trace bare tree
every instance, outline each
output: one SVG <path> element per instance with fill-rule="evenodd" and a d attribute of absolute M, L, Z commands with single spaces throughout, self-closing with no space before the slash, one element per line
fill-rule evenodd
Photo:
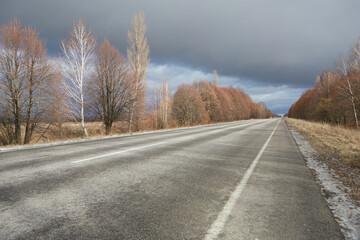
<path fill-rule="evenodd" d="M 340 93 L 349 100 L 350 100 L 355 121 L 356 128 L 359 129 L 359 124 L 355 102 L 355 98 L 356 98 L 353 91 L 353 83 L 350 81 L 349 76 L 349 70 L 350 66 L 349 62 L 345 59 L 343 55 L 341 54 L 340 58 L 340 62 L 336 63 L 337 68 L 339 73 L 344 79 L 344 83 L 340 85 Z"/>
<path fill-rule="evenodd" d="M 155 127 L 158 128 L 166 128 L 168 123 L 169 113 L 171 112 L 172 104 L 170 96 L 170 89 L 169 84 L 167 79 L 161 82 L 161 84 L 160 89 L 155 88 L 153 93 L 152 106 L 152 113 L 155 123 Z"/>
<path fill-rule="evenodd" d="M 315 83 L 315 87 L 320 89 L 323 97 L 329 98 L 330 94 L 335 86 L 335 84 L 339 77 L 336 73 L 331 70 L 324 70 L 321 76 L 317 76 Z"/>
<path fill-rule="evenodd" d="M 91 62 L 96 43 L 94 35 L 86 29 L 84 21 L 80 19 L 74 23 L 72 32 L 70 32 L 68 41 L 61 41 L 61 49 L 64 55 L 63 74 L 65 78 L 64 85 L 65 91 L 70 101 L 69 106 L 71 109 L 72 117 L 81 119 L 81 125 L 86 138 L 88 135 L 85 125 L 84 114 L 84 92 L 88 78 L 91 72 Z"/>
<path fill-rule="evenodd" d="M 9 123 L 14 124 L 14 137 L 15 143 L 20 144 L 21 142 L 21 110 L 22 106 L 21 99 L 24 89 L 24 75 L 21 68 L 23 64 L 22 63 L 23 57 L 21 49 L 21 23 L 16 19 L 2 28 L 0 37 L 2 46 L 1 53 L 1 58 L 0 62 L 1 66 L 1 96 L 3 97 L 2 102 L 3 107 L 12 113 L 11 116 L 7 117 Z"/>
<path fill-rule="evenodd" d="M 48 114 L 48 110 L 53 102 L 53 97 L 50 91 L 55 72 L 46 55 L 46 49 L 44 43 L 40 39 L 37 31 L 29 27 L 22 28 L 19 21 L 15 20 L 1 29 L 1 36 L 2 48 L 0 56 L 0 68 L 1 76 L 0 89 L 2 98 L 0 101 L 1 107 L 12 114 L 6 114 L 2 116 L 2 128 L 7 134 L 9 144 L 15 139 L 15 143 L 20 144 L 22 139 L 21 134 L 21 124 L 25 123 L 25 131 L 24 144 L 29 143 L 34 131 L 42 117 Z"/>
<path fill-rule="evenodd" d="M 30 142 L 33 132 L 41 117 L 47 113 L 53 103 L 53 96 L 51 88 L 55 73 L 55 70 L 50 63 L 46 55 L 46 49 L 42 41 L 38 37 L 38 32 L 35 30 L 28 27 L 22 30 L 23 37 L 24 65 L 25 84 L 26 90 L 24 93 L 25 103 L 24 107 L 25 113 L 25 130 L 24 145 Z"/>
<path fill-rule="evenodd" d="M 160 109 L 162 128 L 166 128 L 167 126 L 169 115 L 169 114 L 171 111 L 172 106 L 170 92 L 170 88 L 169 83 L 167 78 L 166 80 L 165 80 L 161 82 L 160 93 Z"/>
<path fill-rule="evenodd" d="M 99 48 L 97 58 L 95 64 L 95 72 L 92 76 L 90 84 L 89 83 L 90 94 L 93 99 L 93 103 L 92 106 L 96 113 L 102 118 L 105 128 L 105 134 L 108 135 L 111 131 L 114 120 L 115 121 L 123 114 L 131 102 L 131 91 L 128 73 L 128 66 L 125 59 L 116 48 L 112 46 L 106 38 Z"/>
<path fill-rule="evenodd" d="M 149 58 L 149 47 L 147 43 L 147 39 L 145 35 L 146 31 L 146 26 L 144 22 L 144 16 L 143 12 L 133 16 L 132 31 L 128 31 L 128 40 L 129 46 L 127 50 L 127 55 L 130 67 L 131 77 L 134 83 L 132 89 L 132 103 L 129 110 L 129 132 L 133 131 L 132 130 L 132 126 L 134 119 L 136 124 L 136 128 L 138 128 L 140 119 L 145 107 L 146 87 L 146 71 L 148 67 L 150 59 Z"/>
<path fill-rule="evenodd" d="M 259 111 L 260 118 L 269 118 L 271 115 L 271 113 L 269 109 L 267 108 L 265 103 L 264 102 L 261 102 L 257 103 L 257 104 Z"/>
<path fill-rule="evenodd" d="M 218 75 L 216 70 L 213 70 L 213 84 L 216 86 L 218 86 Z"/>
<path fill-rule="evenodd" d="M 354 93 L 356 100 L 358 106 L 360 107 L 360 40 L 359 38 L 357 42 L 352 49 L 351 55 L 350 58 L 350 62 L 354 75 L 354 79 L 353 83 L 355 87 L 355 93 Z"/>
<path fill-rule="evenodd" d="M 160 119 L 159 114 L 160 103 L 159 98 L 159 92 L 160 92 L 158 88 L 154 88 L 153 91 L 153 96 L 151 102 L 152 112 L 151 114 L 154 122 L 154 126 L 157 130 L 159 127 L 159 123 Z"/>

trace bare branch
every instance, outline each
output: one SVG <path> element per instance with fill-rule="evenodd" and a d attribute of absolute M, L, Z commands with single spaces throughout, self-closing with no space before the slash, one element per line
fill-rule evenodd
<path fill-rule="evenodd" d="M 65 79 L 64 84 L 64 89 L 69 99 L 70 112 L 74 118 L 80 118 L 84 134 L 87 138 L 88 134 L 85 127 L 84 110 L 84 90 L 91 72 L 91 62 L 93 59 L 93 53 L 96 45 L 95 38 L 91 32 L 87 31 L 84 21 L 81 19 L 74 23 L 72 32 L 69 35 L 69 41 L 62 41 L 61 45 L 61 49 L 63 53 L 63 75 Z"/>

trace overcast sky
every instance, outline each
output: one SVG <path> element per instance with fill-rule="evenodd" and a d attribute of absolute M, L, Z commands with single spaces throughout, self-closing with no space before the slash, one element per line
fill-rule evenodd
<path fill-rule="evenodd" d="M 274 113 L 286 113 L 288 109 L 306 88 L 312 87 L 316 75 L 320 75 L 323 69 L 334 68 L 334 63 L 342 52 L 346 54 L 360 36 L 360 0 L 204 0 L 183 0 L 179 1 L 167 0 L 98 0 L 0 0 L 0 25 L 6 24 L 16 17 L 24 23 L 37 28 L 42 38 L 46 40 L 49 53 L 54 56 L 59 55 L 59 41 L 66 38 L 72 27 L 72 22 L 80 17 L 86 21 L 87 25 L 95 34 L 99 42 L 105 37 L 125 55 L 127 44 L 127 31 L 131 25 L 132 16 L 139 12 L 144 12 L 148 30 L 147 34 L 150 50 L 151 63 L 148 74 L 148 85 L 150 89 L 164 78 L 169 78 L 173 89 L 182 82 L 192 82 L 196 80 L 212 80 L 212 70 L 216 69 L 219 74 L 219 86 L 240 86 L 256 101 L 264 101 Z"/>

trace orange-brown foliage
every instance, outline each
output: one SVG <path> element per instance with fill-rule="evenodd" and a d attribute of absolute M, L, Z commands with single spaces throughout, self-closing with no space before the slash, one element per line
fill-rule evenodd
<path fill-rule="evenodd" d="M 204 102 L 202 101 L 200 93 L 197 91 L 193 85 L 181 84 L 177 90 L 174 95 L 173 104 L 173 115 L 174 117 L 180 125 L 191 125 L 205 123 L 208 121 L 208 115 L 206 111 Z"/>
<path fill-rule="evenodd" d="M 360 55 L 360 41 L 353 47 L 353 51 L 350 55 L 349 60 L 345 60 L 344 56 L 341 54 L 341 61 L 337 65 L 337 72 L 330 70 L 323 71 L 322 75 L 317 77 L 315 83 L 315 87 L 307 90 L 303 94 L 289 109 L 288 116 L 294 118 L 332 123 L 358 128 L 358 124 L 360 115 L 360 67 L 359 63 Z"/>
<path fill-rule="evenodd" d="M 230 121 L 254 118 L 267 118 L 273 115 L 263 102 L 259 105 L 254 103 L 249 95 L 248 95 L 241 89 L 218 87 L 208 82 L 201 81 L 199 82 L 195 82 L 192 86 L 183 84 L 179 87 L 174 96 L 174 100 L 173 115 L 177 120 L 180 125 L 190 125 L 196 123 L 209 121 L 212 122 L 217 122 Z M 195 116 L 203 116 L 200 121 L 198 117 L 196 121 L 190 120 L 191 113 L 194 114 L 194 102 L 196 102 L 198 106 L 202 106 L 197 108 L 200 113 L 196 113 Z M 201 103 L 197 100 L 199 95 Z M 203 113 L 203 106 L 206 113 Z"/>
<path fill-rule="evenodd" d="M 212 122 L 217 122 L 221 121 L 222 116 L 221 115 L 221 109 L 219 100 L 214 89 L 209 82 L 201 81 L 200 82 L 195 84 L 198 90 L 205 105 L 205 108 L 209 117 L 209 121 Z"/>

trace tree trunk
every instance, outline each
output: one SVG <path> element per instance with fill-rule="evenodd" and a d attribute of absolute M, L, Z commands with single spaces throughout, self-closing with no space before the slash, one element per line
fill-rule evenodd
<path fill-rule="evenodd" d="M 353 95 L 351 98 L 351 100 L 353 109 L 354 115 L 356 126 L 357 129 L 359 129 L 359 125 L 356 109 Z"/>
<path fill-rule="evenodd" d="M 85 126 L 84 115 L 84 108 L 83 103 L 82 101 L 81 108 L 81 126 L 83 130 L 85 138 L 86 137 L 88 137 L 88 133 Z"/>
<path fill-rule="evenodd" d="M 350 82 L 348 78 L 346 78 L 348 86 L 348 90 L 350 94 L 351 98 L 352 108 L 353 108 L 354 116 L 357 130 L 358 128 L 359 130 L 359 126 L 357 114 L 354 100 L 354 96 Z"/>
<path fill-rule="evenodd" d="M 81 126 L 83 130 L 85 138 L 86 137 L 88 137 L 88 133 L 86 129 L 84 120 L 82 118 L 81 122 Z"/>
<path fill-rule="evenodd" d="M 131 135 L 132 132 L 132 125 L 134 113 L 135 103 L 135 101 L 130 108 L 129 116 L 129 120 L 128 131 Z"/>
<path fill-rule="evenodd" d="M 15 122 L 14 120 L 15 126 L 15 140 L 16 144 L 21 144 L 21 126 L 20 121 L 18 117 L 19 116 L 15 117 Z"/>
<path fill-rule="evenodd" d="M 166 125 L 165 125 L 167 128 L 168 118 L 169 113 L 168 115 L 169 105 L 169 99 L 168 95 L 169 97 L 168 92 L 166 98 L 166 102 L 165 117 L 165 121 Z"/>
<path fill-rule="evenodd" d="M 28 144 L 30 141 L 32 133 L 30 119 L 31 121 L 31 112 L 33 103 L 32 98 L 32 91 L 30 88 L 29 97 L 29 105 L 27 110 L 25 126 L 25 131 L 24 144 Z"/>
<path fill-rule="evenodd" d="M 16 99 L 15 104 L 14 118 L 15 132 L 15 140 L 16 144 L 21 144 L 21 127 L 20 114 L 20 110 L 18 101 Z"/>
<path fill-rule="evenodd" d="M 112 127 L 112 123 L 110 122 L 106 123 L 105 124 L 105 135 L 109 135 L 111 132 Z"/>
<path fill-rule="evenodd" d="M 24 144 L 29 144 L 31 138 L 31 134 L 32 135 L 30 131 L 30 126 L 29 128 L 27 123 L 25 131 Z"/>

